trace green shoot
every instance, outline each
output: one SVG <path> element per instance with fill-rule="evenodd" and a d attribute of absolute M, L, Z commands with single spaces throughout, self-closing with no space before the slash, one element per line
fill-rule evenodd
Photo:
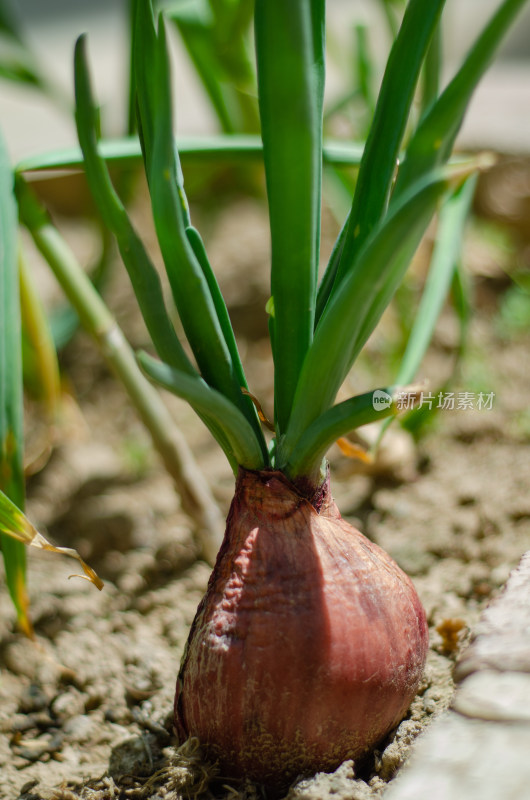
<path fill-rule="evenodd" d="M 391 50 L 361 164 L 341 257 L 337 269 L 336 284 L 340 282 L 351 268 L 356 255 L 373 229 L 384 215 L 389 199 L 399 154 L 420 72 L 434 32 L 446 0 L 435 0 L 427 4 L 421 0 L 411 0 L 408 5 L 398 34 Z"/>
<path fill-rule="evenodd" d="M 293 410 L 293 421 L 282 444 L 282 457 L 290 464 L 293 476 L 298 474 L 301 466 L 294 462 L 291 453 L 303 431 L 332 405 L 338 391 L 358 354 L 376 325 L 402 279 L 413 255 L 442 195 L 448 190 L 448 174 L 435 174 L 413 191 L 387 215 L 384 222 L 366 243 L 358 258 L 355 272 L 351 273 L 329 301 L 317 327 L 314 341 L 300 378 Z M 313 464 L 313 470 L 317 470 L 319 464 Z"/>

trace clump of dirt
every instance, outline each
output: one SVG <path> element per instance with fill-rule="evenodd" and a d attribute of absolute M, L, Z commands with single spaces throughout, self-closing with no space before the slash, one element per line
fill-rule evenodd
<path fill-rule="evenodd" d="M 172 709 L 176 676 L 188 631 L 209 576 L 209 566 L 199 561 L 190 528 L 169 479 L 151 450 L 149 440 L 121 390 L 101 367 L 92 345 L 81 334 L 64 357 L 78 406 L 46 467 L 29 481 L 29 517 L 55 542 L 76 548 L 106 582 L 101 594 L 82 580 L 70 579 L 72 564 L 47 554 L 29 555 L 29 584 L 36 640 L 30 641 L 15 631 L 14 613 L 5 590 L 0 595 L 0 796 L 13 800 L 112 800 L 176 800 L 180 798 L 262 798 L 260 787 L 230 782 L 202 760 L 196 741 L 179 748 L 172 733 Z M 473 392 L 479 385 L 494 393 L 492 408 L 443 410 L 418 444 L 397 428 L 388 432 L 386 461 L 379 468 L 361 469 L 334 448 L 331 454 L 332 489 L 343 515 L 389 552 L 414 581 L 429 617 L 431 645 L 423 683 L 406 718 L 365 764 L 344 763 L 334 774 L 306 777 L 289 790 L 288 800 L 323 800 L 328 797 L 366 800 L 380 797 L 406 759 L 415 737 L 449 705 L 453 690 L 452 668 L 482 608 L 498 592 L 530 542 L 528 421 L 521 412 L 530 393 L 530 354 L 523 339 L 500 340 L 488 313 L 478 313 L 472 328 L 470 357 L 454 391 Z M 226 512 L 233 487 L 232 474 L 202 425 L 182 402 L 166 398 Z M 251 388 L 267 408 L 272 396 L 268 345 L 255 319 L 247 336 L 243 319 L 239 337 Z M 265 276 L 259 268 L 247 286 L 233 275 L 235 233 L 231 228 L 227 246 L 214 246 L 214 260 L 236 309 L 247 307 L 246 293 L 266 299 Z M 425 367 L 435 379 L 451 364 L 446 339 L 441 334 Z M 122 323 L 131 314 L 121 275 L 111 290 Z M 248 223 L 257 210 L 241 211 L 247 244 L 254 241 Z M 258 222 L 254 249 L 264 253 L 262 222 Z M 251 246 L 244 245 L 236 260 L 239 275 Z M 142 339 L 142 330 L 132 318 L 132 339 Z M 212 237 L 222 238 L 222 219 Z"/>

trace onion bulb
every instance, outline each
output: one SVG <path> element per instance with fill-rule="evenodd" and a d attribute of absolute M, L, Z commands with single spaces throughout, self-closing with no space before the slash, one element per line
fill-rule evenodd
<path fill-rule="evenodd" d="M 175 720 L 179 738 L 198 737 L 207 757 L 218 761 L 222 777 L 248 777 L 274 789 L 283 789 L 297 776 L 336 769 L 344 759 L 358 759 L 379 743 L 402 719 L 417 690 L 424 667 L 428 643 L 425 613 L 411 581 L 385 552 L 342 519 L 326 484 L 313 506 L 280 471 L 239 472 L 224 539 L 206 593 L 197 610 L 182 661 L 175 701 Z"/>

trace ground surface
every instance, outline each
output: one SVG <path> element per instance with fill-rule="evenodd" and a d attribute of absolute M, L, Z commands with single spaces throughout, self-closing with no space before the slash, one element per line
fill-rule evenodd
<path fill-rule="evenodd" d="M 28 511 L 33 521 L 58 543 L 76 547 L 106 582 L 102 593 L 80 580 L 68 580 L 73 564 L 49 555 L 30 554 L 29 581 L 36 638 L 33 643 L 14 630 L 14 616 L 5 590 L 0 595 L 0 798 L 34 800 L 174 799 L 207 792 L 226 798 L 262 796 L 255 787 L 231 784 L 220 776 L 206 788 L 210 770 L 192 747 L 178 752 L 170 728 L 176 674 L 187 633 L 208 578 L 210 568 L 198 561 L 187 518 L 182 513 L 170 480 L 150 450 L 149 441 L 122 392 L 102 366 L 90 342 L 81 335 L 63 357 L 77 406 L 69 411 L 62 438 L 46 466 L 30 481 Z M 291 789 L 289 799 L 337 797 L 359 800 L 380 796 L 405 759 L 416 735 L 449 704 L 453 689 L 451 674 L 457 654 L 487 601 L 497 594 L 521 556 L 530 546 L 529 441 L 530 352 L 524 335 L 498 326 L 499 308 L 506 283 L 493 268 L 476 278 L 478 311 L 473 322 L 467 359 L 452 390 L 472 393 L 475 406 L 479 392 L 494 393 L 493 408 L 443 410 L 416 446 L 396 428 L 386 438 L 387 468 L 369 476 L 334 449 L 331 455 L 332 489 L 343 514 L 386 549 L 413 578 L 426 609 L 431 629 L 431 645 L 424 683 L 407 717 L 359 776 L 347 761 L 333 777 L 318 776 Z M 258 206 L 246 205 L 218 219 L 207 234 L 237 328 L 251 388 L 267 409 L 271 400 L 270 368 L 261 310 L 266 300 L 267 249 L 263 218 Z M 224 511 L 228 508 L 233 483 L 223 458 L 188 408 L 171 397 L 168 401 Z M 452 315 L 444 316 L 423 373 L 438 390 L 450 369 L 456 337 Z M 390 317 L 371 346 L 370 357 L 358 367 L 360 384 L 389 383 L 390 374 L 374 378 L 373 366 L 383 362 L 379 351 L 395 325 Z M 122 324 L 136 345 L 144 336 L 117 277 L 110 294 Z M 30 446 L 40 449 L 34 409 L 29 409 Z"/>

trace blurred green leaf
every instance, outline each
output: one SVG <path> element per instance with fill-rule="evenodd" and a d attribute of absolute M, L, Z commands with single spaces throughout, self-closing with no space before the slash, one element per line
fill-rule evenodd
<path fill-rule="evenodd" d="M 421 120 L 408 145 L 405 156 L 399 170 L 393 197 L 395 198 L 422 175 L 447 161 L 450 156 L 455 140 L 462 123 L 474 90 L 490 65 L 496 51 L 513 21 L 525 4 L 526 0 L 506 0 L 500 6 L 483 30 L 470 50 L 461 67 L 437 100 L 427 111 Z"/>
<path fill-rule="evenodd" d="M 396 378 L 396 384 L 401 385 L 409 383 L 414 379 L 431 340 L 436 324 L 452 283 L 454 273 L 457 266 L 463 238 L 464 228 L 471 206 L 477 181 L 476 175 L 470 177 L 464 184 L 456 189 L 445 201 L 440 212 L 435 244 L 424 289 L 407 344 Z"/>
<path fill-rule="evenodd" d="M 43 88 L 43 83 L 32 54 L 25 44 L 19 17 L 14 6 L 7 0 L 0 0 L 0 77 L 13 81 Z"/>
<path fill-rule="evenodd" d="M 10 57 L 4 52 L 0 58 L 0 78 L 19 83 L 43 89 L 45 88 L 40 76 L 36 71 L 32 62 L 23 52 L 13 52 Z"/>
<path fill-rule="evenodd" d="M 50 99 L 62 109 L 70 111 L 70 101 L 63 89 L 52 81 L 32 49 L 27 43 L 24 34 L 23 27 L 19 18 L 17 7 L 7 0 L 0 0 L 0 78 L 39 90 L 47 94 Z"/>
<path fill-rule="evenodd" d="M 5 34 L 10 38 L 20 43 L 22 39 L 21 28 L 19 18 L 14 6 L 10 0 L 0 0 L 0 32 Z"/>
<path fill-rule="evenodd" d="M 373 87 L 374 81 L 374 60 L 371 53 L 369 43 L 369 32 L 367 26 L 359 23 L 355 26 L 356 52 L 356 68 L 358 88 L 359 93 L 363 100 L 365 105 L 367 120 L 370 122 L 374 113 L 376 100 Z"/>
<path fill-rule="evenodd" d="M 177 137 L 175 144 L 181 158 L 197 162 L 208 161 L 236 163 L 242 160 L 261 160 L 263 156 L 261 137 L 253 135 L 218 135 L 195 137 Z M 72 147 L 28 157 L 17 164 L 15 168 L 16 173 L 47 170 L 79 168 L 83 166 L 83 155 L 80 148 Z M 127 137 L 119 139 L 103 139 L 98 144 L 99 154 L 106 162 L 135 165 L 140 163 L 142 156 L 141 145 L 137 137 Z M 326 140 L 323 146 L 323 157 L 324 163 L 340 166 L 356 166 L 360 163 L 364 145 L 339 141 Z"/>
<path fill-rule="evenodd" d="M 17 209 L 13 188 L 13 175 L 4 141 L 0 134 L 0 489 L 12 499 L 20 508 L 24 508 L 25 490 L 23 463 L 23 410 L 20 309 L 18 267 L 18 228 Z M 19 623 L 27 633 L 32 633 L 28 615 L 28 600 L 26 592 L 26 556 L 24 546 L 8 537 L 2 535 L 0 539 L 5 566 L 8 588 L 16 610 Z"/>
<path fill-rule="evenodd" d="M 439 95 L 442 67 L 442 27 L 440 23 L 436 26 L 431 42 L 427 51 L 423 68 L 421 99 L 420 97 L 422 113 L 424 112 L 435 102 Z"/>
<path fill-rule="evenodd" d="M 514 337 L 530 330 L 530 288 L 516 284 L 508 289 L 501 300 L 496 322 L 496 325 L 501 335 L 508 339 Z"/>
<path fill-rule="evenodd" d="M 445 2 L 445 0 L 432 0 L 428 4 L 422 0 L 409 0 L 400 29 L 389 56 L 374 115 L 360 167 L 345 240 L 337 273 L 336 284 L 340 284 L 345 275 L 354 267 L 356 255 L 386 210 L 397 165 L 398 157 L 421 69 Z"/>
<path fill-rule="evenodd" d="M 49 322 L 24 255 L 21 253 L 19 258 L 20 298 L 23 333 L 25 342 L 31 347 L 32 357 L 31 382 L 45 408 L 51 426 L 59 419 L 60 411 L 61 381 L 57 354 Z M 26 359 L 24 359 L 24 380 L 28 378 L 26 367 Z"/>
<path fill-rule="evenodd" d="M 411 383 L 417 376 L 418 370 L 430 344 L 438 319 L 451 287 L 455 283 L 465 226 L 472 203 L 478 176 L 472 175 L 448 197 L 440 210 L 435 243 L 424 288 L 397 374 L 395 384 L 399 386 Z M 431 407 L 427 404 L 419 408 L 413 410 L 402 419 L 402 426 L 417 435 L 426 425 L 429 415 L 434 416 L 438 410 L 437 406 Z M 378 447 L 391 420 L 387 420 L 381 429 L 376 445 Z M 465 330 L 465 322 L 459 313 L 463 338 Z"/>
<path fill-rule="evenodd" d="M 177 26 L 185 46 L 213 106 L 223 131 L 227 133 L 237 133 L 259 130 L 254 71 L 248 53 L 247 41 L 253 3 L 246 0 L 235 3 L 229 0 L 214 2 L 207 0 L 182 0 L 166 9 L 166 14 Z"/>

